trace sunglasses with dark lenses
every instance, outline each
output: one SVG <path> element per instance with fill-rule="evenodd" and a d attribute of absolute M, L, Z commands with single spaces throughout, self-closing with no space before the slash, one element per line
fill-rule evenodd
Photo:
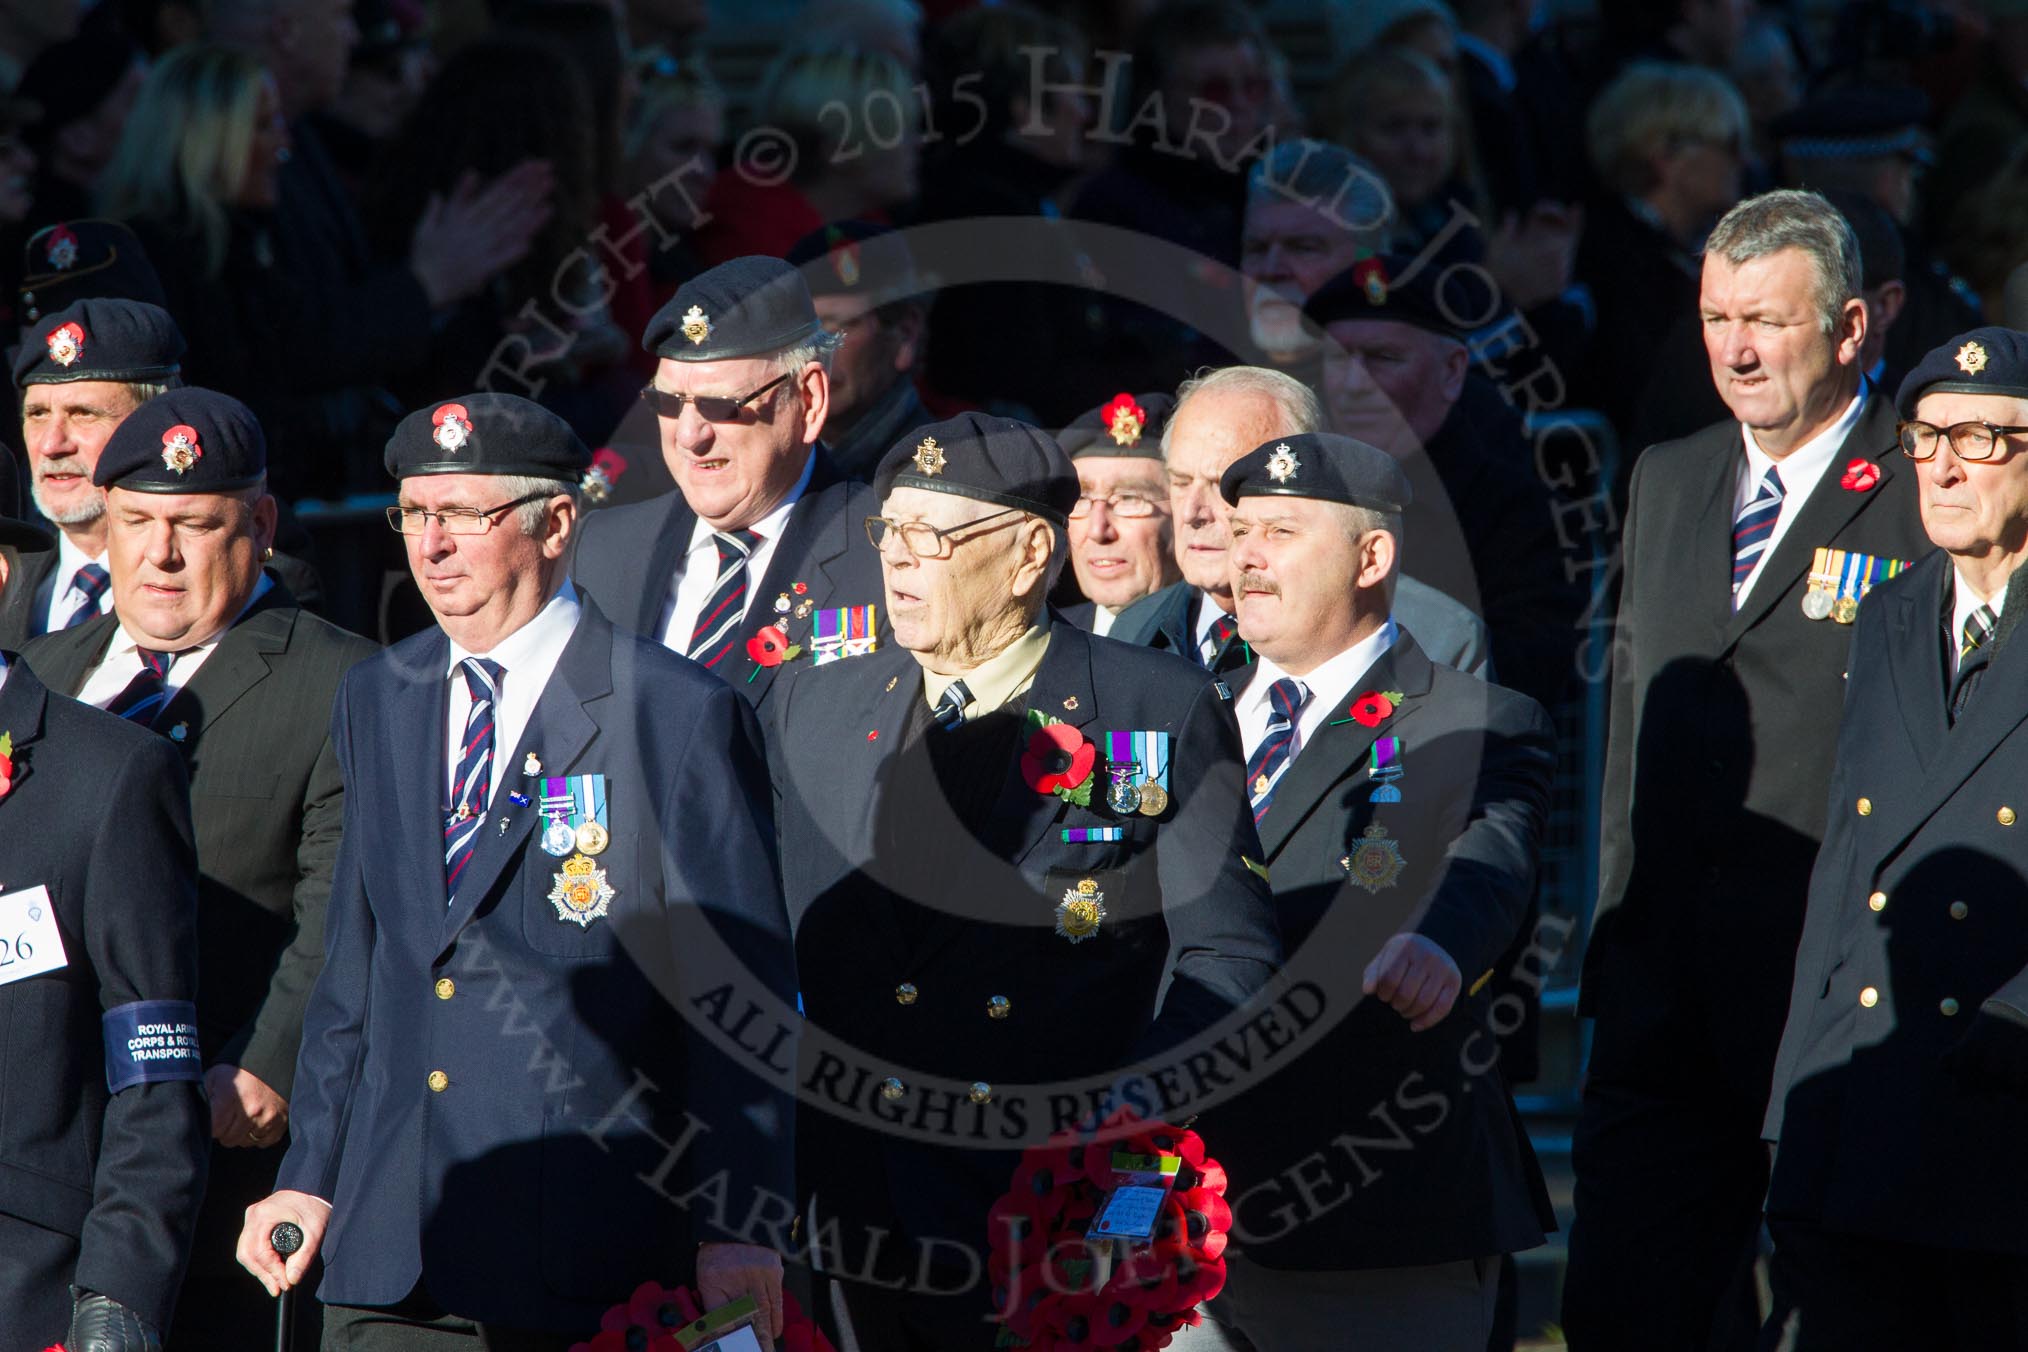
<path fill-rule="evenodd" d="M 737 421 L 748 405 L 792 378 L 786 373 L 742 396 L 694 396 L 662 390 L 651 385 L 641 390 L 640 397 L 661 417 L 673 419 L 680 417 L 686 403 L 693 405 L 704 422 L 727 423 Z"/>

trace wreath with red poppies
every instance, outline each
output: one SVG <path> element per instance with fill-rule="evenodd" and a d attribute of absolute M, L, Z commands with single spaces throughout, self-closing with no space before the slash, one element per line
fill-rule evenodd
<path fill-rule="evenodd" d="M 601 1330 L 589 1340 L 571 1345 L 569 1352 L 684 1352 L 687 1345 L 681 1335 L 705 1313 L 687 1287 L 664 1288 L 652 1281 L 641 1284 L 627 1300 L 609 1308 L 601 1318 Z M 791 1293 L 783 1291 L 783 1333 L 775 1343 L 780 1352 L 836 1352 L 834 1347 L 801 1308 Z"/>
<path fill-rule="evenodd" d="M 1226 1174 L 1195 1132 L 1161 1123 L 1141 1123 L 1133 1113 L 1121 1109 L 1095 1133 L 1061 1132 L 1023 1154 L 1009 1191 L 990 1209 L 988 1274 L 1002 1322 L 1022 1346 L 1042 1352 L 1089 1348 L 1144 1352 L 1167 1347 L 1178 1328 L 1200 1322 L 1195 1308 L 1221 1291 L 1225 1278 L 1224 1253 L 1233 1216 L 1225 1199 Z M 1114 1183 L 1114 1151 L 1143 1156 L 1174 1156 L 1179 1160 L 1174 1186 L 1163 1200 L 1153 1239 L 1131 1245 L 1104 1276 L 1085 1237 Z"/>

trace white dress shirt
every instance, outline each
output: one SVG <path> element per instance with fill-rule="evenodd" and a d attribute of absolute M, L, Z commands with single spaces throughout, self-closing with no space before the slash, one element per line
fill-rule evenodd
<path fill-rule="evenodd" d="M 1108 636 L 1116 623 L 1119 612 L 1095 601 L 1092 622 L 1092 633 L 1097 636 Z"/>
<path fill-rule="evenodd" d="M 1960 666 L 1960 649 L 1966 621 L 1981 605 L 1990 606 L 1996 621 L 2003 612 L 2006 589 L 2004 584 L 1990 597 L 1981 597 L 1967 581 L 1962 572 L 1953 569 L 1954 605 L 1949 644 L 1952 677 L 1955 678 Z"/>
<path fill-rule="evenodd" d="M 52 589 L 48 608 L 43 617 L 44 633 L 54 633 L 68 626 L 71 619 L 82 606 L 83 596 L 73 585 L 79 568 L 94 562 L 103 568 L 107 566 L 107 556 L 103 551 L 96 557 L 86 556 L 66 535 L 58 531 L 58 555 L 52 575 Z M 103 614 L 112 608 L 114 598 L 109 585 L 99 599 L 97 610 Z"/>
<path fill-rule="evenodd" d="M 1346 706 L 1374 665 L 1396 643 L 1400 632 L 1390 616 L 1378 630 L 1297 679 L 1310 695 L 1299 711 L 1290 750 L 1291 763 L 1315 733 L 1328 720 L 1349 716 Z M 1290 674 L 1264 655 L 1256 658 L 1255 673 L 1235 708 L 1248 761 L 1266 736 L 1272 709 L 1268 691 L 1274 683 Z"/>
<path fill-rule="evenodd" d="M 98 664 L 91 670 L 76 696 L 80 701 L 103 709 L 110 705 L 145 668 L 140 655 L 141 644 L 121 623 Z M 177 653 L 163 682 L 165 690 L 171 698 L 191 680 L 232 626 L 228 626 L 204 643 Z M 274 587 L 274 579 L 264 571 L 254 592 L 241 612 L 241 616 Z"/>
<path fill-rule="evenodd" d="M 1741 425 L 1745 459 L 1736 477 L 1733 520 L 1758 493 L 1768 469 L 1777 468 L 1784 494 L 1773 531 L 1749 575 L 1734 594 L 1735 610 L 1743 605 L 1776 548 L 1858 422 L 1865 400 L 1864 386 L 1833 425 L 1777 463 L 1760 449 L 1751 430 Z"/>
<path fill-rule="evenodd" d="M 700 517 L 695 521 L 691 540 L 664 604 L 659 638 L 663 646 L 687 656 L 699 614 L 715 589 L 720 567 L 714 529 Z M 765 576 L 791 511 L 811 482 L 816 458 L 813 449 L 798 481 L 779 504 L 749 528 L 760 538 L 746 561 L 746 572 L 749 588 L 741 614 L 750 612 L 758 585 Z"/>
<path fill-rule="evenodd" d="M 494 757 L 488 803 L 498 796 L 503 781 L 520 777 L 520 764 L 510 764 L 542 693 L 578 623 L 582 606 L 569 578 L 534 618 L 485 653 L 473 653 L 452 640 L 446 672 L 449 694 L 445 739 L 446 753 L 442 801 L 449 804 L 472 699 L 459 664 L 469 656 L 485 657 L 504 668 L 496 690 Z"/>

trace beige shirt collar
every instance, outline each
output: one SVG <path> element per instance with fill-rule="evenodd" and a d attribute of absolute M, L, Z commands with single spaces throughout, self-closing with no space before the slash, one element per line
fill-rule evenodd
<path fill-rule="evenodd" d="M 972 697 L 970 709 L 976 712 L 986 712 L 998 709 L 1029 689 L 1045 655 L 1049 640 L 1047 615 L 999 653 L 974 670 L 947 675 L 924 671 L 924 696 L 933 707 L 955 680 L 963 679 Z"/>

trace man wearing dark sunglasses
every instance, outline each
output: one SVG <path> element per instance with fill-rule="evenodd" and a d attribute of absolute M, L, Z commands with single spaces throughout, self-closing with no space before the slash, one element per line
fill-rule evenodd
<path fill-rule="evenodd" d="M 868 488 L 841 478 L 818 442 L 831 405 L 828 365 L 838 340 L 820 325 L 804 278 L 782 260 L 755 256 L 731 260 L 686 282 L 649 324 L 643 346 L 660 358 L 653 381 L 641 394 L 658 418 L 664 460 L 676 486 L 673 493 L 587 517 L 573 574 L 616 623 L 657 640 L 712 670 L 760 706 L 782 665 L 805 665 L 872 650 L 881 631 L 879 562 L 858 524 L 878 509 Z"/>

